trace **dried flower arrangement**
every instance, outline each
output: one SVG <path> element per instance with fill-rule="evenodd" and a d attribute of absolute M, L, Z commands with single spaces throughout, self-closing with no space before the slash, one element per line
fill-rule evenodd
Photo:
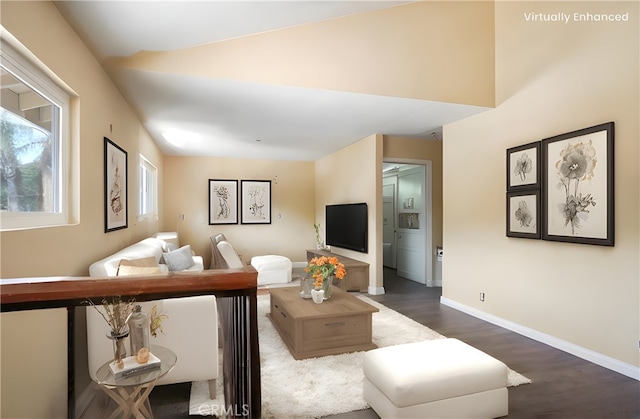
<path fill-rule="evenodd" d="M 133 312 L 135 300 L 123 301 L 120 296 L 116 296 L 109 299 L 104 297 L 101 302 L 104 312 L 98 308 L 98 306 L 89 299 L 87 301 L 103 318 L 111 328 L 111 334 L 115 336 L 120 335 L 126 331 L 127 327 L 127 323 Z"/>
<path fill-rule="evenodd" d="M 111 334 L 115 336 L 124 333 L 127 327 L 127 323 L 133 313 L 135 300 L 133 298 L 127 301 L 123 301 L 119 295 L 110 299 L 104 297 L 101 302 L 103 311 L 94 303 L 90 299 L 86 302 L 95 308 L 111 328 Z M 164 334 L 162 326 L 162 321 L 168 319 L 168 315 L 159 312 L 155 303 L 151 310 L 150 317 L 150 333 L 153 337 L 157 337 L 158 331 Z"/>

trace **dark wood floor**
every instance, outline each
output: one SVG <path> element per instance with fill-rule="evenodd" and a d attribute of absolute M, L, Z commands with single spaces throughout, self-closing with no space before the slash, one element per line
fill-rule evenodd
<path fill-rule="evenodd" d="M 502 328 L 475 318 L 440 304 L 441 288 L 431 288 L 396 276 L 393 270 L 385 269 L 384 283 L 386 294 L 370 297 L 390 308 L 402 313 L 448 337 L 455 337 L 505 362 L 508 366 L 533 380 L 532 384 L 509 388 L 509 418 L 582 419 L 614 418 L 619 419 L 640 418 L 640 383 L 632 379 Z M 159 386 L 152 392 L 151 403 L 156 419 L 188 418 L 189 384 Z M 378 418 L 371 409 L 333 416 L 332 419 L 359 419 Z"/>

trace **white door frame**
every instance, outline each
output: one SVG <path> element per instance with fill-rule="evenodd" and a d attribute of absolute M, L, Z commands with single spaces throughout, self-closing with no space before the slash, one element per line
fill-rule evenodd
<path fill-rule="evenodd" d="M 393 163 L 406 164 L 421 165 L 425 167 L 424 191 L 425 189 L 423 207 L 425 210 L 425 249 L 426 253 L 425 258 L 426 286 L 435 286 L 433 275 L 433 260 L 434 256 L 432 222 L 432 192 L 433 188 L 432 183 L 432 161 L 428 160 L 411 159 L 391 158 L 384 157 L 382 163 Z"/>
<path fill-rule="evenodd" d="M 392 210 L 392 228 L 393 230 L 391 240 L 391 250 L 392 248 L 390 264 L 386 265 L 384 263 L 384 246 L 383 249 L 383 265 L 391 268 L 396 270 L 397 264 L 396 258 L 397 238 L 397 177 L 397 173 L 392 176 L 383 176 L 383 216 L 384 218 L 384 208 L 386 198 L 391 198 Z M 384 195 L 384 189 L 388 186 L 393 186 L 393 194 L 391 197 Z M 384 180 L 391 177 L 395 179 L 393 185 L 389 184 L 385 185 Z M 384 239 L 384 231 L 385 229 L 383 224 L 383 246 L 385 242 Z"/>

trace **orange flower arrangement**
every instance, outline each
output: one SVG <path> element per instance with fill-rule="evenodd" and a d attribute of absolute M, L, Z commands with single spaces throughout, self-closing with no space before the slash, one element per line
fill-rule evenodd
<path fill-rule="evenodd" d="M 346 270 L 343 264 L 338 261 L 337 257 L 332 257 L 322 256 L 320 257 L 315 257 L 311 259 L 308 265 L 305 269 L 306 272 L 310 273 L 314 280 L 314 286 L 318 288 L 322 287 L 324 279 L 334 275 L 339 279 L 343 279 L 346 274 Z"/>

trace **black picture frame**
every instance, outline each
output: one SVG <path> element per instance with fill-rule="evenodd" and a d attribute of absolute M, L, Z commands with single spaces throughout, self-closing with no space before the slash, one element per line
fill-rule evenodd
<path fill-rule="evenodd" d="M 536 189 L 540 188 L 541 176 L 541 141 L 534 142 L 507 149 L 506 168 L 507 191 L 514 191 L 526 189 Z"/>
<path fill-rule="evenodd" d="M 105 233 L 128 228 L 128 156 L 126 151 L 108 138 L 104 136 L 104 183 Z"/>
<path fill-rule="evenodd" d="M 614 246 L 614 121 L 562 134 L 542 140 L 543 177 L 542 186 L 543 220 L 542 240 L 609 246 Z"/>
<path fill-rule="evenodd" d="M 541 239 L 541 212 L 540 189 L 507 192 L 506 197 L 506 237 L 512 237 L 534 239 Z"/>
<path fill-rule="evenodd" d="M 238 181 L 227 179 L 209 179 L 208 182 L 209 221 L 209 225 L 238 224 Z"/>
<path fill-rule="evenodd" d="M 271 224 L 271 180 L 241 180 L 241 224 Z"/>

